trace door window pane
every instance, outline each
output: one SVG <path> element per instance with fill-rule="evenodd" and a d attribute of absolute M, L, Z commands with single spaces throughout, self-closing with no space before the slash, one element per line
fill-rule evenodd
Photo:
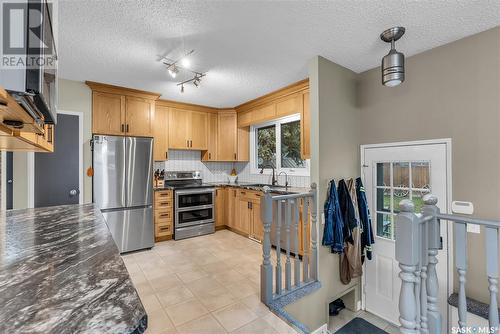
<path fill-rule="evenodd" d="M 391 189 L 389 188 L 377 188 L 377 206 L 376 210 L 378 211 L 391 212 Z"/>
<path fill-rule="evenodd" d="M 377 163 L 376 167 L 377 177 L 377 186 L 391 187 L 389 186 L 391 186 L 390 177 L 391 179 L 390 172 L 390 163 L 388 162 L 384 162 L 382 163 Z"/>
<path fill-rule="evenodd" d="M 412 188 L 426 189 L 430 189 L 430 167 L 429 162 L 411 162 L 412 182 Z"/>
<path fill-rule="evenodd" d="M 301 168 L 305 167 L 305 161 L 301 159 L 300 138 L 300 121 L 295 121 L 281 124 L 281 168 Z"/>
<path fill-rule="evenodd" d="M 394 208 L 393 212 L 396 213 L 400 212 L 399 205 L 401 201 L 406 199 L 410 199 L 410 193 L 409 189 L 394 189 Z"/>
<path fill-rule="evenodd" d="M 392 239 L 392 231 L 393 225 L 392 216 L 391 214 L 381 213 L 377 212 L 377 236 L 385 238 Z"/>
<path fill-rule="evenodd" d="M 276 129 L 275 125 L 270 125 L 272 126 L 262 127 L 257 129 L 257 144 L 258 168 L 265 168 L 276 167 Z"/>
<path fill-rule="evenodd" d="M 423 200 L 423 196 L 426 194 L 430 193 L 430 190 L 426 190 L 428 191 L 412 191 L 412 200 L 414 204 L 415 208 L 415 213 L 421 213 L 423 205 L 424 205 Z"/>
<path fill-rule="evenodd" d="M 409 163 L 407 162 L 394 162 L 393 165 L 393 186 L 396 187 L 404 187 L 409 188 Z"/>

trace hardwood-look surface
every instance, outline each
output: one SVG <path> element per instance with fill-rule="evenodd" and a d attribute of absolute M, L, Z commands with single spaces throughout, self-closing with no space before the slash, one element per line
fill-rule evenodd
<path fill-rule="evenodd" d="M 190 112 L 182 109 L 171 108 L 169 114 L 169 148 L 176 149 L 189 149 L 189 132 Z"/>
<path fill-rule="evenodd" d="M 132 96 L 145 99 L 150 99 L 154 100 L 158 99 L 161 94 L 152 92 L 135 89 L 112 85 L 101 83 L 90 81 L 85 82 L 95 93 L 96 91 L 100 92 L 121 95 Z"/>
<path fill-rule="evenodd" d="M 218 130 L 217 161 L 237 161 L 237 151 L 238 147 L 237 140 L 238 140 L 237 133 L 237 117 L 236 112 L 220 112 L 218 115 Z"/>
<path fill-rule="evenodd" d="M 276 118 L 276 103 L 275 105 L 274 103 L 269 105 L 255 109 L 251 111 L 251 123 L 254 124 L 274 119 Z"/>
<path fill-rule="evenodd" d="M 206 150 L 208 147 L 208 113 L 204 112 L 191 111 L 190 114 L 191 118 L 189 123 L 190 129 L 190 149 L 197 150 Z"/>
<path fill-rule="evenodd" d="M 168 159 L 168 143 L 169 137 L 168 133 L 169 129 L 169 108 L 167 107 L 155 105 L 154 120 L 152 125 L 153 129 L 154 144 L 153 155 L 155 161 L 163 161 Z"/>
<path fill-rule="evenodd" d="M 309 90 L 303 94 L 303 106 L 301 116 L 301 155 L 302 159 L 311 159 L 310 142 L 310 128 L 311 124 L 310 115 L 310 95 Z"/>
<path fill-rule="evenodd" d="M 116 94 L 97 92 L 93 92 L 92 123 L 92 130 L 94 134 L 113 135 L 125 135 L 125 96 Z"/>
<path fill-rule="evenodd" d="M 296 114 L 301 114 L 303 107 L 303 92 L 298 93 L 294 94 L 285 98 L 281 100 L 276 103 L 276 116 L 279 117 Z"/>
<path fill-rule="evenodd" d="M 250 127 L 245 127 L 243 128 L 238 128 L 237 131 L 237 137 L 238 135 L 237 144 L 238 145 L 237 152 L 237 161 L 244 162 L 249 161 L 250 159 Z"/>
<path fill-rule="evenodd" d="M 249 201 L 245 198 L 239 198 L 237 202 L 238 202 L 237 213 L 238 218 L 234 227 L 234 228 L 247 235 L 251 234 L 250 233 L 251 217 L 252 213 L 250 208 L 249 205 Z"/>
<path fill-rule="evenodd" d="M 215 224 L 216 228 L 225 225 L 225 195 L 226 193 L 224 188 L 216 188 L 215 191 Z"/>
<path fill-rule="evenodd" d="M 134 97 L 126 96 L 126 134 L 129 136 L 136 136 L 153 137 L 152 124 L 154 109 L 154 101 L 146 99 Z"/>
<path fill-rule="evenodd" d="M 223 111 L 226 109 L 215 108 L 201 105 L 186 103 L 176 101 L 161 99 L 156 100 L 156 105 L 172 108 L 193 111 L 197 111 L 202 112 L 213 113 L 217 114 L 219 111 Z"/>
<path fill-rule="evenodd" d="M 227 187 L 226 189 L 225 187 L 225 204 L 226 210 L 224 219 L 227 226 L 234 228 L 237 224 L 236 220 L 240 218 L 236 215 L 236 209 L 238 204 L 237 201 L 237 189 L 231 187 Z"/>
<path fill-rule="evenodd" d="M 155 241 L 161 241 L 171 239 L 173 231 L 173 190 L 158 190 L 154 192 L 154 213 Z"/>
<path fill-rule="evenodd" d="M 251 118 L 252 114 L 251 111 L 245 111 L 247 112 L 243 112 L 237 113 L 237 123 L 238 127 L 246 127 L 252 124 L 252 120 Z"/>
<path fill-rule="evenodd" d="M 214 113 L 208 113 L 208 119 L 207 150 L 202 153 L 202 161 L 218 161 L 217 149 L 218 145 L 218 138 L 217 140 L 218 132 L 218 115 Z"/>
<path fill-rule="evenodd" d="M 12 120 L 19 121 L 23 123 L 23 127 L 21 130 L 25 132 L 31 132 L 41 134 L 43 134 L 43 127 L 35 123 L 35 121 L 16 100 L 1 87 L 0 88 L 0 124 L 2 124 L 2 128 L 4 127 L 9 129 L 12 131 L 20 130 L 3 124 L 3 120 Z M 8 130 L 3 132 L 9 132 Z"/>
<path fill-rule="evenodd" d="M 252 204 L 252 214 L 251 233 L 252 237 L 258 240 L 262 241 L 264 236 L 263 225 L 261 217 L 261 208 L 260 201 L 253 201 Z"/>

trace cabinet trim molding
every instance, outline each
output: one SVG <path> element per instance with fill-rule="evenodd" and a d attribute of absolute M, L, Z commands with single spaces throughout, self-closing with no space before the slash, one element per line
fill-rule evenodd
<path fill-rule="evenodd" d="M 130 96 L 142 98 L 152 100 L 157 100 L 162 94 L 151 92 L 130 88 L 123 87 L 90 81 L 84 81 L 91 89 L 93 91 Z"/>

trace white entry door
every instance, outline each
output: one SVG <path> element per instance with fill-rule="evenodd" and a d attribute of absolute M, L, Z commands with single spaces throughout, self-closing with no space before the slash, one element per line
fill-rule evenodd
<path fill-rule="evenodd" d="M 449 179 L 448 152 L 449 148 L 448 141 L 442 143 L 435 143 L 380 145 L 368 145 L 361 148 L 363 170 L 366 193 L 371 215 L 373 232 L 375 241 L 372 260 L 365 260 L 364 281 L 365 309 L 370 312 L 394 324 L 399 326 L 399 315 L 398 304 L 401 282 L 398 275 L 400 271 L 398 264 L 395 258 L 395 242 L 394 231 L 395 217 L 399 210 L 399 202 L 404 199 L 410 199 L 415 203 L 415 213 L 420 213 L 423 205 L 422 197 L 429 192 L 438 197 L 438 206 L 442 212 L 447 212 L 447 183 Z M 437 269 L 440 291 L 440 305 L 443 318 L 443 324 L 447 324 L 447 304 L 446 300 L 448 291 L 447 234 L 446 224 L 441 224 L 441 235 L 443 239 L 444 249 L 439 252 Z"/>

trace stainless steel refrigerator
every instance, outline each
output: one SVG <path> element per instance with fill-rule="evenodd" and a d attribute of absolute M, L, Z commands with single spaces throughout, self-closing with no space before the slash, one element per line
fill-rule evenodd
<path fill-rule="evenodd" d="M 94 170 L 93 183 L 93 200 L 98 206 L 103 214 L 109 229 L 120 251 L 125 252 L 152 247 L 154 243 L 154 231 L 152 201 L 153 195 L 153 138 L 148 138 L 93 135 L 93 166 Z"/>

